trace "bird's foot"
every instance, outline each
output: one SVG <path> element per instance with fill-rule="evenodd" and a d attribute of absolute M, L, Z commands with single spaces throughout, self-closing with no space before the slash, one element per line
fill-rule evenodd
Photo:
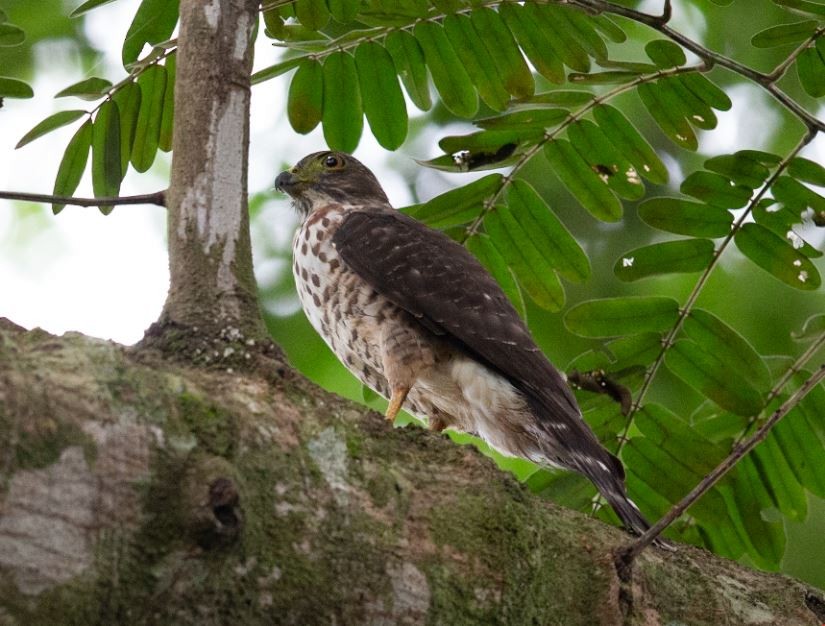
<path fill-rule="evenodd" d="M 393 389 L 389 405 L 386 411 L 385 416 L 388 421 L 393 422 L 405 401 L 410 389 L 409 387 L 400 387 Z"/>

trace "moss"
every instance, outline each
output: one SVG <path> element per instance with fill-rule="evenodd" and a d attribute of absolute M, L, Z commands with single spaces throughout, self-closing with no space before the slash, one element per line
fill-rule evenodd
<path fill-rule="evenodd" d="M 94 441 L 76 425 L 51 418 L 39 419 L 34 424 L 27 424 L 19 429 L 15 449 L 16 469 L 38 469 L 50 466 L 59 460 L 61 453 L 67 448 L 73 446 L 81 446 L 87 463 L 92 464 L 96 458 L 97 451 Z"/>
<path fill-rule="evenodd" d="M 177 399 L 178 414 L 181 420 L 195 437 L 204 452 L 218 456 L 229 457 L 233 455 L 237 444 L 238 430 L 235 418 L 230 412 L 217 405 L 191 393 L 185 392 L 179 395 Z"/>
<path fill-rule="evenodd" d="M 442 558 L 426 572 L 434 578 L 434 611 L 440 623 L 458 622 L 468 619 L 505 624 L 557 623 L 567 625 L 597 623 L 599 614 L 598 599 L 607 597 L 609 578 L 607 571 L 572 548 L 577 542 L 560 540 L 557 535 L 581 533 L 578 527 L 550 527 L 540 508 L 533 503 L 507 497 L 506 490 L 492 489 L 490 493 L 460 494 L 454 502 L 432 511 L 432 539 L 453 558 Z M 586 598 L 581 593 L 582 587 L 591 590 Z M 546 621 L 549 613 L 558 621 Z M 566 555 L 560 546 L 568 546 Z"/>

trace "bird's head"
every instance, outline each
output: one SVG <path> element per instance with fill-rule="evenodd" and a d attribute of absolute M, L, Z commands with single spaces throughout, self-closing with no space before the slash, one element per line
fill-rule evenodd
<path fill-rule="evenodd" d="M 289 170 L 281 172 L 275 180 L 275 188 L 291 196 L 297 208 L 306 216 L 315 209 L 333 202 L 347 205 L 370 206 L 390 204 L 387 197 L 373 173 L 359 161 L 350 155 L 333 151 L 325 151 L 311 154 L 305 157 Z"/>

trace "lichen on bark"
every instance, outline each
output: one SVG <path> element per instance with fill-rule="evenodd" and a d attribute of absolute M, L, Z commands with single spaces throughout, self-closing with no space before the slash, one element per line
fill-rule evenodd
<path fill-rule="evenodd" d="M 184 366 L 153 351 L 130 349 L 70 333 L 61 338 L 0 323 L 0 416 L 3 456 L 0 522 L 0 623 L 17 624 L 331 624 L 505 624 L 726 623 L 817 624 L 804 599 L 807 589 L 795 580 L 748 570 L 694 548 L 682 547 L 674 554 L 648 551 L 636 562 L 629 584 L 618 581 L 611 552 L 628 538 L 623 532 L 535 497 L 470 447 L 458 447 L 442 436 L 418 428 L 392 429 L 379 415 L 318 390 L 263 349 L 242 368 Z M 17 519 L 38 513 L 41 523 L 19 527 Z M 20 449 L 49 450 L 32 463 Z M 44 543 L 45 528 L 63 529 Z M 27 551 L 41 558 L 14 560 Z M 620 602 L 622 588 L 631 602 Z"/>

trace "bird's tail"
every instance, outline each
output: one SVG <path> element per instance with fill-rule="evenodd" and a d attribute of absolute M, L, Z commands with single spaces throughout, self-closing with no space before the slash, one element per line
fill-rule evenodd
<path fill-rule="evenodd" d="M 627 497 L 624 479 L 624 470 L 618 458 L 603 450 L 602 459 L 580 458 L 580 462 L 576 462 L 574 469 L 583 474 L 594 483 L 600 493 L 607 501 L 620 519 L 627 530 L 636 535 L 640 535 L 650 528 L 650 524 L 642 514 L 634 502 Z"/>

